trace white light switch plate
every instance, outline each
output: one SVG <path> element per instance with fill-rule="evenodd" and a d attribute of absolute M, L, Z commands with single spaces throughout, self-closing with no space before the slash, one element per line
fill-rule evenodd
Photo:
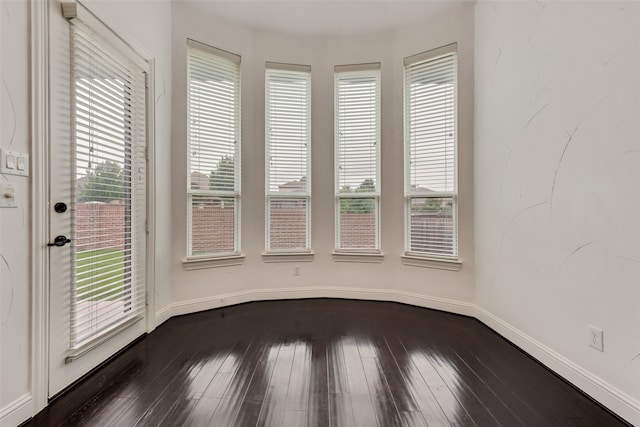
<path fill-rule="evenodd" d="M 0 173 L 22 176 L 29 176 L 29 156 L 25 153 L 14 152 L 0 149 Z"/>

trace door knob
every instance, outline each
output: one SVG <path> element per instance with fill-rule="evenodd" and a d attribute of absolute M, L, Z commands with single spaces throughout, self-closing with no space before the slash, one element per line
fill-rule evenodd
<path fill-rule="evenodd" d="M 63 235 L 59 235 L 57 236 L 56 236 L 53 243 L 49 243 L 46 245 L 50 247 L 53 246 L 57 246 L 61 247 L 66 245 L 66 244 L 71 242 L 71 239 L 70 239 Z"/>
<path fill-rule="evenodd" d="M 59 213 L 63 213 L 66 212 L 67 208 L 67 206 L 65 203 L 61 202 L 57 202 L 54 206 L 54 208 L 55 212 Z"/>

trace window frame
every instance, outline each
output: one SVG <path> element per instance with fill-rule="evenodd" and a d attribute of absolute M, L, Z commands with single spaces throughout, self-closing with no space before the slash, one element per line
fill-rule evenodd
<path fill-rule="evenodd" d="M 381 160 L 381 63 L 367 63 L 365 64 L 342 65 L 334 67 L 334 193 L 335 205 L 334 209 L 335 223 L 335 243 L 334 258 L 339 255 L 376 254 L 381 254 L 381 229 L 380 224 L 381 182 L 380 164 Z M 375 191 L 356 193 L 341 193 L 340 166 L 342 141 L 340 124 L 341 112 L 340 81 L 350 78 L 357 78 L 358 76 L 371 77 L 375 80 L 375 142 L 376 150 L 374 163 L 375 169 Z M 355 200 L 364 199 L 372 200 L 374 208 L 375 224 L 374 248 L 350 248 L 341 246 L 341 210 L 342 200 Z"/>
<path fill-rule="evenodd" d="M 242 257 L 241 250 L 241 129 L 241 56 L 232 53 L 191 39 L 187 39 L 186 54 L 186 73 L 187 77 L 186 104 L 187 133 L 186 137 L 187 153 L 187 193 L 187 256 L 183 263 L 186 269 L 190 269 L 231 265 L 235 265 L 234 260 Z M 209 56 L 212 64 L 231 66 L 235 68 L 234 79 L 235 83 L 233 104 L 236 111 L 233 132 L 234 136 L 233 151 L 233 186 L 233 190 L 192 189 L 192 143 L 191 135 L 192 131 L 191 88 L 191 54 L 195 50 L 201 55 Z M 194 196 L 233 198 L 234 211 L 233 216 L 234 229 L 233 234 L 233 251 L 207 252 L 194 255 L 192 232 L 193 218 L 192 213 Z M 208 260 L 218 260 L 221 262 L 205 262 Z M 207 175 L 208 183 L 212 177 Z"/>
<path fill-rule="evenodd" d="M 458 129 L 459 115 L 458 108 L 459 104 L 458 99 L 459 86 L 458 81 L 458 65 L 457 42 L 408 57 L 404 59 L 403 111 L 404 129 L 404 208 L 405 215 L 404 226 L 404 241 L 405 251 L 402 257 L 404 264 L 455 270 L 459 270 L 461 266 L 459 262 L 458 201 L 458 187 L 459 181 L 458 166 L 459 146 Z M 448 56 L 453 56 L 453 79 L 454 83 L 453 108 L 453 178 L 454 182 L 452 191 L 421 192 L 412 190 L 411 175 L 412 171 L 411 164 L 410 103 L 408 73 L 409 68 L 439 60 Z M 451 210 L 452 230 L 452 254 L 440 254 L 433 252 L 412 250 L 411 218 L 412 200 L 417 199 L 440 199 L 443 198 L 451 198 L 452 202 Z"/>
<path fill-rule="evenodd" d="M 263 256 L 264 262 L 275 262 L 273 256 L 281 257 L 280 261 L 291 260 L 310 261 L 307 256 L 312 254 L 311 243 L 311 223 L 312 201 L 311 187 L 312 173 L 312 122 L 311 118 L 312 106 L 312 80 L 311 67 L 306 65 L 266 62 L 264 75 L 265 79 L 265 92 L 264 99 L 265 105 L 265 165 L 265 250 Z M 306 145 L 306 159 L 305 175 L 299 179 L 305 178 L 304 190 L 288 192 L 271 191 L 272 182 L 271 157 L 270 112 L 269 77 L 278 75 L 283 76 L 304 76 L 307 82 L 306 95 L 306 133 L 305 137 Z M 304 201 L 306 211 L 305 232 L 305 247 L 272 248 L 271 227 L 271 204 L 275 201 L 291 202 Z"/>

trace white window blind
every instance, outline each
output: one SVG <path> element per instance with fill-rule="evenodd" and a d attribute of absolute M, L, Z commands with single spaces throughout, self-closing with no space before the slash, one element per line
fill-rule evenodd
<path fill-rule="evenodd" d="M 336 226 L 336 249 L 340 251 L 379 251 L 379 161 L 380 133 L 380 64 L 364 64 L 360 66 L 336 67 L 335 80 L 335 140 Z"/>
<path fill-rule="evenodd" d="M 311 185 L 310 177 L 311 131 L 311 67 L 283 64 L 267 63 L 265 78 L 265 123 L 266 195 L 266 251 L 310 251 L 310 207 Z"/>
<path fill-rule="evenodd" d="M 71 24 L 71 73 L 72 149 L 73 215 L 71 313 L 71 349 L 78 349 L 94 342 L 121 325 L 142 317 L 145 309 L 145 268 L 146 264 L 144 226 L 146 215 L 146 101 L 145 72 L 130 58 L 116 49 L 76 18 Z"/>
<path fill-rule="evenodd" d="M 407 252 L 422 255 L 445 257 L 457 257 L 457 173 L 456 168 L 457 146 L 457 58 L 454 45 L 405 60 L 405 186 L 407 221 Z"/>
<path fill-rule="evenodd" d="M 229 255 L 240 253 L 240 228 L 239 224 L 241 195 L 240 188 L 240 56 L 189 40 L 187 48 L 187 73 L 188 77 L 187 98 L 188 132 L 188 257 Z"/>

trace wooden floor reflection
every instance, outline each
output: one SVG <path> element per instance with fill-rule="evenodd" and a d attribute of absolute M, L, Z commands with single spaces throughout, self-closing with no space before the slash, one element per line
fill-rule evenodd
<path fill-rule="evenodd" d="M 625 424 L 521 352 L 475 319 L 393 303 L 323 299 L 252 303 L 173 318 L 55 401 L 27 425 L 34 426 L 81 425 L 104 426 L 349 426 L 613 426 Z"/>

